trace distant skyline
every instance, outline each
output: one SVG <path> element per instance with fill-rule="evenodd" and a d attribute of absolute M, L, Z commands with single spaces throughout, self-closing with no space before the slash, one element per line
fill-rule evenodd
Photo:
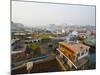
<path fill-rule="evenodd" d="M 75 25 L 95 25 L 95 6 L 84 6 L 76 5 L 72 5 L 54 4 L 44 3 L 28 2 L 16 1 L 12 1 L 12 21 L 15 22 L 24 24 L 26 26 L 38 26 L 43 25 L 54 24 L 58 25 L 62 24 Z"/>

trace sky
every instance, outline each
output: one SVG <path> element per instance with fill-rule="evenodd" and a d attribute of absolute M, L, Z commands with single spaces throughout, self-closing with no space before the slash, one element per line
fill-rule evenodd
<path fill-rule="evenodd" d="M 36 26 L 45 25 L 54 24 L 59 25 L 63 24 L 74 25 L 95 25 L 95 6 L 91 6 L 75 5 L 71 5 L 65 4 L 67 5 L 61 4 L 53 4 L 43 3 L 29 2 L 13 1 L 12 2 L 12 21 L 15 22 L 24 24 L 26 26 Z"/>

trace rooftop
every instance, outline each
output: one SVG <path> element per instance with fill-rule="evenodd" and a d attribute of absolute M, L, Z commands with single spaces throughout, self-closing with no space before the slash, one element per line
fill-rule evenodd
<path fill-rule="evenodd" d="M 20 32 L 16 32 L 18 33 L 14 33 L 14 35 L 26 35 L 26 34 L 22 32 L 23 33 Z"/>
<path fill-rule="evenodd" d="M 11 54 L 15 54 L 24 52 L 24 50 L 20 51 L 11 51 Z"/>
<path fill-rule="evenodd" d="M 11 45 L 12 44 L 18 40 L 20 39 L 12 39 L 11 41 Z"/>
<path fill-rule="evenodd" d="M 59 42 L 59 44 L 63 45 L 69 49 L 75 52 L 82 50 L 84 50 L 88 48 L 90 47 L 88 46 L 87 46 L 81 43 L 77 43 L 69 42 L 70 43 L 66 42 Z"/>
<path fill-rule="evenodd" d="M 50 72 L 62 71 L 61 67 L 56 59 L 50 59 L 52 60 L 48 60 L 34 63 L 33 65 L 33 69 L 32 67 L 31 73 L 37 73 Z M 26 67 L 24 66 L 17 69 L 13 70 L 12 69 L 12 74 L 23 74 L 27 73 Z"/>

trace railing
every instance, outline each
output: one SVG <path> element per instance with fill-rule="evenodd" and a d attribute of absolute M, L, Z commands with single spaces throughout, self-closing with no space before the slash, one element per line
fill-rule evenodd
<path fill-rule="evenodd" d="M 46 58 L 49 56 L 47 55 L 41 55 L 41 56 L 34 58 L 33 58 L 29 61 L 35 61 Z"/>

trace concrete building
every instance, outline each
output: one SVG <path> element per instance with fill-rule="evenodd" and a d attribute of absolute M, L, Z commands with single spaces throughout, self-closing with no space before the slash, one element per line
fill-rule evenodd
<path fill-rule="evenodd" d="M 84 60 L 83 62 L 83 60 L 87 55 L 88 57 L 89 49 L 90 47 L 80 43 L 70 42 L 59 42 L 59 48 L 57 50 L 62 59 L 64 59 L 64 61 L 67 61 L 67 65 L 68 63 L 70 67 L 74 66 L 77 70 L 79 66 L 80 67 L 81 67 L 83 63 L 84 65 L 86 61 Z M 81 62 L 82 62 L 82 63 L 81 64 Z"/>

